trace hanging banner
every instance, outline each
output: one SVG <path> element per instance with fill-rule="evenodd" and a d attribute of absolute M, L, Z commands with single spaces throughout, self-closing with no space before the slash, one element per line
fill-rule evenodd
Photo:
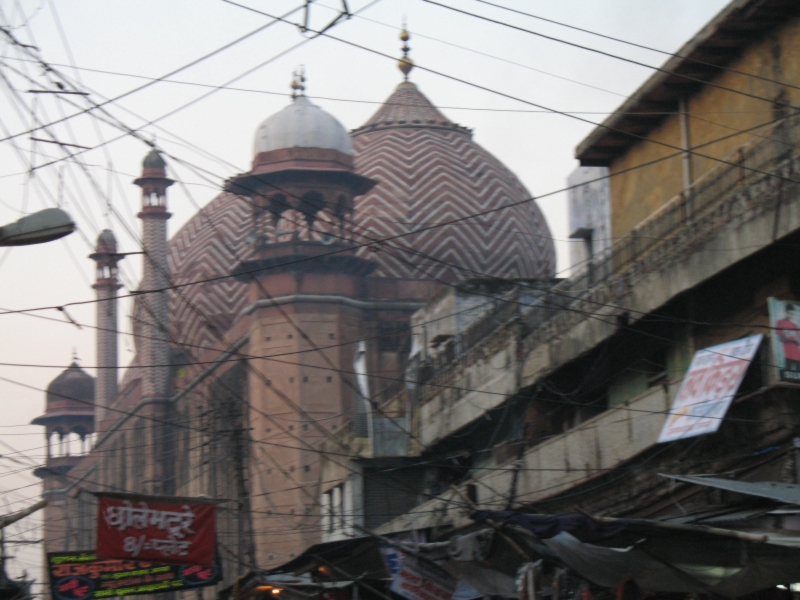
<path fill-rule="evenodd" d="M 768 301 L 770 324 L 773 329 L 771 337 L 774 360 L 778 367 L 781 380 L 800 384 L 800 303 L 780 300 L 769 297 Z"/>
<path fill-rule="evenodd" d="M 127 559 L 154 561 L 171 564 L 211 566 L 214 562 L 216 507 L 215 502 L 194 498 L 176 498 L 127 494 L 99 494 L 96 553 L 100 560 Z"/>
<path fill-rule="evenodd" d="M 69 552 L 47 553 L 47 559 L 52 598 L 56 600 L 88 600 L 94 598 L 106 598 L 192 589 L 216 584 L 221 581 L 221 568 L 218 564 L 208 567 L 166 564 L 131 560 L 117 560 L 99 561 L 95 552 Z"/>
<path fill-rule="evenodd" d="M 434 564 L 425 561 L 421 561 L 411 555 L 405 555 L 402 560 L 402 564 L 390 587 L 391 591 L 410 600 L 450 600 L 456 588 L 457 580 L 453 576 Z"/>
<path fill-rule="evenodd" d="M 684 378 L 669 414 L 658 439 L 658 443 L 691 437 L 717 431 L 764 336 L 760 334 L 697 351 Z"/>

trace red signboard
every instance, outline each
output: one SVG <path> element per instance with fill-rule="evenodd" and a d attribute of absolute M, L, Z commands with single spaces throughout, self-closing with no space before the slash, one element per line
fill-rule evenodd
<path fill-rule="evenodd" d="M 216 507 L 214 503 L 197 502 L 192 499 L 171 499 L 134 495 L 108 495 L 98 494 L 99 499 L 96 554 L 99 560 L 132 559 L 173 564 L 210 566 L 214 564 L 216 513 Z"/>

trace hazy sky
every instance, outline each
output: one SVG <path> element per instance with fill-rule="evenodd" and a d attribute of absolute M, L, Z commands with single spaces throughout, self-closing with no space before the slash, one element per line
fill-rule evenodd
<path fill-rule="evenodd" d="M 572 150 L 592 128 L 592 124 L 538 110 L 520 100 L 574 113 L 598 123 L 651 74 L 651 70 L 449 11 L 421 0 L 381 0 L 329 31 L 332 35 L 394 57 L 399 56 L 398 29 L 405 17 L 411 32 L 412 57 L 417 64 L 506 95 L 501 95 L 417 69 L 410 78 L 449 118 L 474 129 L 475 139 L 515 172 L 535 197 L 560 189 L 576 165 Z M 169 78 L 104 106 L 121 127 L 137 130 L 186 164 L 171 161 L 174 176 L 187 184 L 170 188 L 171 234 L 216 194 L 223 179 L 250 166 L 254 130 L 261 121 L 287 104 L 291 72 L 299 65 L 306 66 L 308 95 L 352 129 L 366 121 L 402 78 L 392 59 L 323 36 L 306 41 L 297 27 L 278 23 Z M 87 257 L 100 229 L 111 226 L 126 252 L 137 251 L 139 189 L 131 184 L 148 149 L 141 141 L 85 114 L 50 128 L 59 140 L 86 147 L 105 146 L 80 154 L 80 159 L 27 171 L 64 155 L 60 146 L 32 141 L 27 133 L 0 144 L 0 225 L 17 219 L 21 214 L 61 203 L 78 223 L 79 231 L 63 241 L 0 252 L 0 310 L 53 306 L 93 298 L 94 263 Z M 266 24 L 269 19 L 221 0 L 69 0 L 0 0 L 0 23 L 24 43 L 39 47 L 39 55 L 72 81 L 81 82 L 96 103 L 115 98 L 182 67 Z M 72 325 L 55 309 L 24 315 L 0 315 L 0 363 L 54 365 L 59 368 L 0 366 L 0 377 L 32 387 L 0 380 L 0 492 L 1 512 L 19 509 L 41 493 L 30 467 L 44 460 L 42 428 L 26 425 L 45 408 L 42 390 L 70 362 L 74 348 L 82 364 L 91 368 L 95 359 L 93 330 Z M 675 51 L 727 3 L 722 0 L 494 0 L 506 6 L 667 51 Z M 49 84 L 33 58 L 1 36 L 0 137 L 28 131 L 32 121 L 51 122 L 88 106 L 83 98 L 25 93 Z M 441 0 L 444 4 L 654 65 L 662 64 L 666 57 L 490 7 L 475 0 Z M 556 240 L 567 238 L 563 193 L 539 201 Z M 13 547 L 12 574 L 36 568 L 42 548 L 36 545 Z M 341 0 L 320 0 L 311 7 L 310 26 L 317 29 L 335 16 Z M 241 0 L 248 5 L 278 16 L 304 3 L 299 0 Z M 40 539 L 39 519 L 31 516 L 13 529 L 17 539 Z M 133 255 L 123 262 L 124 282 L 136 285 L 142 258 Z M 94 324 L 93 304 L 67 309 L 74 321 Z M 184 109 L 179 108 L 222 84 L 253 70 L 237 82 Z M 120 363 L 127 364 L 133 355 L 129 336 L 120 341 Z M 565 242 L 557 244 L 560 270 L 568 266 Z M 121 305 L 121 326 L 128 331 L 129 300 Z M 352 11 L 368 6 L 368 0 L 348 0 Z M 300 10 L 289 17 L 296 22 L 304 17 Z M 39 130 L 32 137 L 47 139 L 48 133 Z"/>

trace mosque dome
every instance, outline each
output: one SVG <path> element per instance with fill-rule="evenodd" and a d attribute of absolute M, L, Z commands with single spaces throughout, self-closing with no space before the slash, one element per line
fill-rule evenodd
<path fill-rule="evenodd" d="M 448 120 L 412 83 L 401 83 L 387 101 L 365 125 L 348 134 L 337 120 L 300 95 L 290 106 L 263 122 L 256 136 L 256 154 L 293 146 L 335 149 L 352 154 L 358 174 L 379 181 L 373 189 L 356 199 L 352 230 L 374 238 L 403 235 L 390 245 L 415 249 L 409 255 L 392 247 L 375 253 L 363 248 L 358 252 L 380 264 L 373 277 L 453 282 L 487 275 L 510 278 L 551 278 L 556 270 L 554 245 L 542 213 L 522 184 L 502 163 L 472 140 L 471 131 Z M 229 276 L 241 262 L 252 259 L 252 200 L 225 192 L 214 199 L 180 229 L 169 242 L 169 264 L 173 281 L 180 289 L 170 294 L 171 338 L 197 357 L 205 349 L 225 350 L 213 330 L 225 332 L 248 304 L 248 285 Z M 485 214 L 450 225 L 432 228 L 428 226 L 479 213 Z M 503 204 L 520 204 L 503 210 Z"/>
<path fill-rule="evenodd" d="M 35 419 L 32 423 L 43 425 L 49 421 L 65 417 L 91 417 L 94 413 L 94 392 L 95 382 L 94 378 L 81 369 L 77 363 L 73 362 L 69 367 L 60 374 L 48 385 L 46 393 L 46 407 L 45 414 Z"/>
<path fill-rule="evenodd" d="M 145 157 L 143 161 L 142 165 L 144 169 L 166 169 L 166 163 L 162 156 L 156 149 L 152 149 Z"/>
<path fill-rule="evenodd" d="M 96 244 L 97 248 L 102 248 L 106 249 L 110 252 L 116 252 L 117 247 L 117 243 L 114 233 L 109 229 L 102 230 L 97 239 L 97 243 Z"/>
<path fill-rule="evenodd" d="M 354 159 L 358 174 L 377 180 L 380 184 L 356 199 L 354 217 L 358 225 L 377 239 L 403 236 L 391 244 L 396 248 L 409 248 L 409 252 L 397 251 L 371 253 L 371 258 L 380 264 L 375 275 L 408 279 L 429 277 L 447 282 L 486 276 L 509 278 L 549 278 L 555 275 L 555 250 L 551 235 L 543 215 L 530 194 L 511 171 L 472 139 L 471 131 L 450 121 L 411 82 L 403 82 L 365 125 L 353 131 Z M 435 225 L 465 217 L 472 217 L 449 225 Z"/>
<path fill-rule="evenodd" d="M 256 132 L 254 144 L 254 154 L 295 147 L 327 149 L 336 150 L 348 155 L 352 154 L 352 144 L 348 132 L 338 120 L 321 108 L 312 103 L 307 97 L 301 95 L 295 98 L 291 104 L 262 122 Z"/>

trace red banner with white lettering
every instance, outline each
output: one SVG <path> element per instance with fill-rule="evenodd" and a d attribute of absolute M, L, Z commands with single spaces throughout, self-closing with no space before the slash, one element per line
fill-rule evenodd
<path fill-rule="evenodd" d="M 98 560 L 131 559 L 174 564 L 210 566 L 214 564 L 216 517 L 216 504 L 207 502 L 198 502 L 193 499 L 171 498 L 122 494 L 96 494 L 99 498 L 96 553 Z"/>

